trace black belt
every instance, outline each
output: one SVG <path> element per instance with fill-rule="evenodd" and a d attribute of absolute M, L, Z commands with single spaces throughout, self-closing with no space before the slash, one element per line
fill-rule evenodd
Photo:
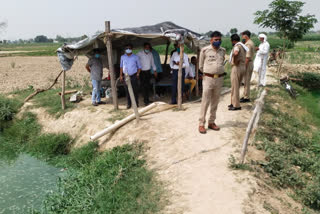
<path fill-rule="evenodd" d="M 130 77 L 135 76 L 138 74 L 136 73 L 132 74 L 134 75 L 129 75 Z"/>
<path fill-rule="evenodd" d="M 207 76 L 213 78 L 218 78 L 222 77 L 226 75 L 226 73 L 220 74 L 212 74 L 204 73 L 204 76 Z"/>
<path fill-rule="evenodd" d="M 174 71 L 179 71 L 179 69 L 171 69 Z M 185 68 L 182 68 L 183 71 Z"/>

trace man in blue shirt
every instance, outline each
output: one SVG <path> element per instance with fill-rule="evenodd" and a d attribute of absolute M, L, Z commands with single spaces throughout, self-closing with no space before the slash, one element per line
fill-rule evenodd
<path fill-rule="evenodd" d="M 125 46 L 125 54 L 121 56 L 120 65 L 120 80 L 123 81 L 123 74 L 128 74 L 130 77 L 131 83 L 133 90 L 137 106 L 139 106 L 138 96 L 139 88 L 138 80 L 140 72 L 141 72 L 141 65 L 139 59 L 139 57 L 132 53 L 133 45 L 129 44 Z M 127 109 L 131 109 L 131 101 L 127 85 L 126 87 L 127 105 Z"/>

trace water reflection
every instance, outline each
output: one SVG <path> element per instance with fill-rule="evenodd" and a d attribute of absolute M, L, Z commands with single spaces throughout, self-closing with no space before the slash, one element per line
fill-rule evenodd
<path fill-rule="evenodd" d="M 13 162 L 9 163 L 0 160 L 0 213 L 26 213 L 33 209 L 40 210 L 42 201 L 47 193 L 56 189 L 57 178 L 63 174 L 60 170 L 26 154 L 22 154 Z"/>

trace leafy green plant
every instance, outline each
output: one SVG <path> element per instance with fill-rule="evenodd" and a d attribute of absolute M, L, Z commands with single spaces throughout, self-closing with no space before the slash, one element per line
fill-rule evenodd
<path fill-rule="evenodd" d="M 289 99 L 285 99 L 288 103 L 277 109 L 273 104 L 286 97 L 285 91 L 276 87 L 269 91 L 268 97 L 266 99 L 264 112 L 262 116 L 259 129 L 256 134 L 255 143 L 256 147 L 265 151 L 265 161 L 260 165 L 270 177 L 273 184 L 280 188 L 291 188 L 294 192 L 295 199 L 300 201 L 310 208 L 320 210 L 320 195 L 319 193 L 320 183 L 318 179 L 320 176 L 320 159 L 318 155 L 320 150 L 319 137 L 320 124 L 317 115 L 317 111 L 308 111 L 308 102 L 313 103 L 318 99 L 310 96 L 312 92 L 305 90 L 298 86 L 294 86 L 302 96 L 300 95 L 296 101 Z M 309 101 L 302 101 L 306 95 Z"/>

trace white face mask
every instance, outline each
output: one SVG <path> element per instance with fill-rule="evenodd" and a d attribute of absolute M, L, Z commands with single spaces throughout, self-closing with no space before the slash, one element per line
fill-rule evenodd
<path fill-rule="evenodd" d="M 131 54 L 132 52 L 132 50 L 131 49 L 127 49 L 124 51 L 128 54 Z"/>

